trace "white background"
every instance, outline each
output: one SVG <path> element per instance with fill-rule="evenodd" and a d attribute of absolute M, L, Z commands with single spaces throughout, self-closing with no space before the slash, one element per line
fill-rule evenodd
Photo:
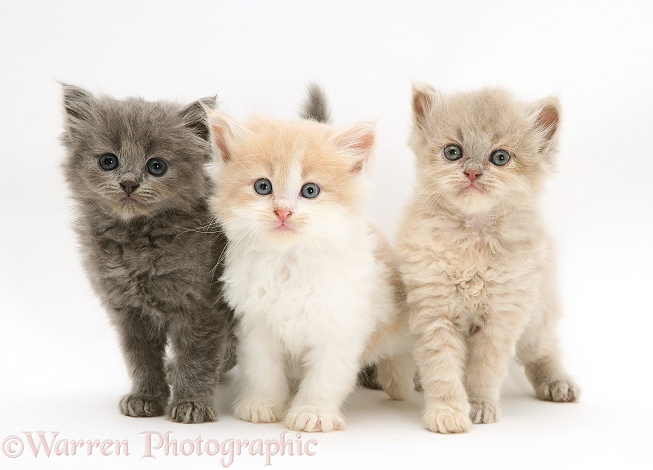
<path fill-rule="evenodd" d="M 293 118 L 310 79 L 323 84 L 330 98 L 336 125 L 344 126 L 362 119 L 378 119 L 378 142 L 374 175 L 377 191 L 369 214 L 391 236 L 413 185 L 413 157 L 405 143 L 410 127 L 410 81 L 426 81 L 447 92 L 501 84 L 527 100 L 558 93 L 564 106 L 559 173 L 551 180 L 542 207 L 560 246 L 560 284 L 567 313 L 560 330 L 568 367 L 584 391 L 579 404 L 553 404 L 536 401 L 518 368 L 508 378 L 500 423 L 475 426 L 466 435 L 444 436 L 426 432 L 420 422 L 421 395 L 403 403 L 389 401 L 381 392 L 357 391 L 345 408 L 347 431 L 302 438 L 318 440 L 317 455 L 272 460 L 281 468 L 652 468 L 651 321 L 653 206 L 651 133 L 653 129 L 653 4 L 648 1 L 478 1 L 238 1 L 173 2 L 5 1 L 0 9 L 0 224 L 0 440 L 29 431 L 61 432 L 60 439 L 128 439 L 131 455 L 123 457 L 84 456 L 34 458 L 29 451 L 11 461 L 0 451 L 0 468 L 127 468 L 141 466 L 149 468 L 221 468 L 217 458 L 173 456 L 142 459 L 145 431 L 172 432 L 175 439 L 269 439 L 279 437 L 283 426 L 241 423 L 228 414 L 233 392 L 228 384 L 219 389 L 220 421 L 205 425 L 178 425 L 161 418 L 135 419 L 120 416 L 116 402 L 129 385 L 114 333 L 81 271 L 72 224 L 72 203 L 60 169 L 63 153 L 57 139 L 63 125 L 58 79 L 122 97 L 136 95 L 185 101 L 217 93 L 224 109 L 241 119 L 255 113 Z M 241 455 L 231 468 L 263 468 L 263 458 Z"/>

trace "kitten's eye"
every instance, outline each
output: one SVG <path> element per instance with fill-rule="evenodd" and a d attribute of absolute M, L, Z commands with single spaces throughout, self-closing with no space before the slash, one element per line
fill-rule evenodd
<path fill-rule="evenodd" d="M 507 151 L 500 149 L 493 151 L 489 159 L 490 162 L 497 166 L 504 166 L 510 160 L 511 156 Z"/>
<path fill-rule="evenodd" d="M 164 160 L 157 158 L 152 158 L 147 161 L 146 166 L 146 170 L 152 175 L 158 177 L 163 176 L 167 171 L 167 164 Z"/>
<path fill-rule="evenodd" d="M 308 183 L 303 185 L 300 192 L 301 196 L 305 198 L 311 199 L 317 197 L 320 192 L 320 189 L 318 185 L 314 183 Z"/>
<path fill-rule="evenodd" d="M 116 155 L 109 153 L 99 156 L 99 165 L 102 169 L 106 171 L 110 171 L 116 169 L 119 165 L 119 161 Z"/>
<path fill-rule="evenodd" d="M 457 145 L 451 144 L 452 145 L 447 145 L 444 149 L 444 155 L 448 160 L 453 161 L 457 160 L 463 157 L 463 152 L 461 148 Z"/>
<path fill-rule="evenodd" d="M 258 180 L 254 183 L 254 188 L 257 193 L 261 195 L 268 195 L 272 193 L 272 185 L 270 181 L 267 179 L 263 178 Z"/>

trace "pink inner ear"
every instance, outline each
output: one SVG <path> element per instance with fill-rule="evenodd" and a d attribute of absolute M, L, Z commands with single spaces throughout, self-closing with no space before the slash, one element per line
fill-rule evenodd
<path fill-rule="evenodd" d="M 413 98 L 413 109 L 415 114 L 418 118 L 422 118 L 425 116 L 429 103 L 428 97 L 422 92 L 416 92 Z"/>
<path fill-rule="evenodd" d="M 230 160 L 231 157 L 228 150 L 225 139 L 225 132 L 224 127 L 215 124 L 211 124 L 211 128 L 213 135 L 214 141 L 216 145 L 219 149 L 221 154 L 222 159 L 226 162 Z"/>
<path fill-rule="evenodd" d="M 546 135 L 547 140 L 551 138 L 556 131 L 559 118 L 558 112 L 556 108 L 550 105 L 544 107 L 541 111 L 536 121 L 537 126 L 548 131 Z"/>
<path fill-rule="evenodd" d="M 362 152 L 368 152 L 374 144 L 374 134 L 364 134 L 350 147 L 356 150 Z"/>

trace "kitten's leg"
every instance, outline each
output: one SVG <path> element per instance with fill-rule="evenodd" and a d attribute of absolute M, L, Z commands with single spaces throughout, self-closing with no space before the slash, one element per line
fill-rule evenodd
<path fill-rule="evenodd" d="M 170 420 L 185 423 L 199 423 L 217 420 L 217 413 L 213 404 L 214 393 L 218 381 L 219 371 L 224 365 L 224 358 L 228 342 L 228 330 L 224 327 L 225 322 L 220 320 L 227 317 L 226 306 L 216 313 L 216 308 L 209 306 L 198 306 L 195 316 L 177 314 L 173 315 L 170 321 L 169 335 L 174 355 L 170 377 L 173 395 L 169 413 Z"/>
<path fill-rule="evenodd" d="M 241 420 L 257 423 L 279 422 L 283 416 L 289 395 L 289 387 L 285 372 L 284 351 L 280 342 L 271 336 L 269 331 L 265 331 L 265 325 L 253 321 L 245 330 L 240 323 L 237 327 L 238 345 L 238 363 L 242 372 L 241 389 L 234 408 L 234 414 Z"/>
<path fill-rule="evenodd" d="M 524 365 L 526 374 L 534 388 L 538 399 L 559 402 L 568 402 L 575 401 L 580 393 L 578 386 L 570 379 L 562 364 L 560 350 L 557 335 L 555 329 L 557 321 L 546 321 L 533 326 L 529 325 L 521 337 L 517 346 L 517 360 Z"/>
<path fill-rule="evenodd" d="M 388 358 L 381 359 L 378 363 L 377 370 L 377 378 L 383 389 L 392 399 L 399 400 L 404 400 L 409 397 L 414 387 L 414 380 L 416 368 L 412 354 L 408 353 Z"/>
<path fill-rule="evenodd" d="M 306 374 L 300 384 L 298 392 L 293 400 L 285 419 L 286 424 L 293 430 L 308 432 L 327 432 L 344 429 L 345 424 L 340 412 L 340 407 L 346 398 L 354 389 L 360 365 L 360 357 L 361 351 L 355 349 L 356 340 L 350 340 L 346 342 L 334 341 L 313 348 L 306 354 L 305 361 Z M 362 340 L 357 344 L 363 344 Z"/>
<path fill-rule="evenodd" d="M 413 310 L 411 320 L 411 329 L 417 336 L 415 355 L 425 399 L 424 423 L 430 431 L 444 433 L 457 433 L 467 431 L 471 425 L 469 416 L 470 408 L 463 382 L 465 358 L 465 341 L 459 326 L 447 319 L 445 314 L 435 315 L 432 310 L 420 307 Z"/>
<path fill-rule="evenodd" d="M 517 339 L 523 327 L 524 315 L 514 310 L 504 309 L 490 316 L 482 326 L 468 337 L 468 352 L 466 374 L 466 385 L 471 407 L 471 418 L 473 423 L 493 423 L 499 419 L 501 412 L 499 402 L 501 384 L 507 373 L 508 362 L 513 353 Z"/>
<path fill-rule="evenodd" d="M 113 311 L 116 327 L 120 335 L 122 350 L 132 382 L 132 392 L 121 399 L 119 405 L 120 410 L 125 416 L 140 417 L 163 416 L 170 393 L 165 374 L 164 357 L 166 338 L 165 325 L 157 323 L 138 309 L 117 309 Z"/>

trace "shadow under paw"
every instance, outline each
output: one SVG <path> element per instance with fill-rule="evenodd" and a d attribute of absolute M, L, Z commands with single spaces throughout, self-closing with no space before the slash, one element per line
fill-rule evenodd
<path fill-rule="evenodd" d="M 164 415 L 167 399 L 160 396 L 154 396 L 139 394 L 128 394 L 121 399 L 119 403 L 120 410 L 123 415 L 133 417 L 152 417 Z"/>
<path fill-rule="evenodd" d="M 169 413 L 169 419 L 174 422 L 191 424 L 215 421 L 217 418 L 217 413 L 211 404 L 188 400 L 181 400 L 172 404 Z"/>

